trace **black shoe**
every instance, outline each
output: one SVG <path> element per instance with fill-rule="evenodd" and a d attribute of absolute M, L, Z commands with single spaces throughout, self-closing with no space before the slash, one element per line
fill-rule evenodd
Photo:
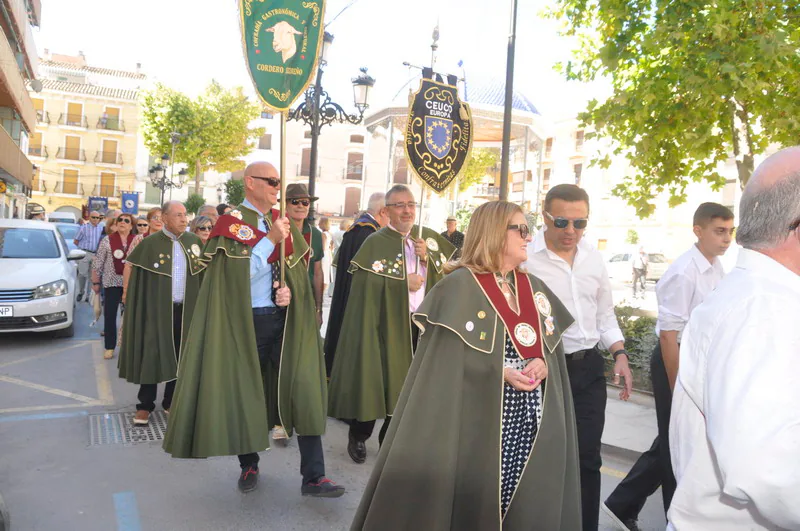
<path fill-rule="evenodd" d="M 315 482 L 307 483 L 302 485 L 301 490 L 303 496 L 334 498 L 342 496 L 345 491 L 345 487 L 336 484 L 330 480 L 324 477 L 322 477 Z"/>
<path fill-rule="evenodd" d="M 352 435 L 350 435 L 347 449 L 349 455 L 354 462 L 358 464 L 362 464 L 365 462 L 367 453 L 365 443 L 361 441 L 357 441 Z"/>
<path fill-rule="evenodd" d="M 243 468 L 238 483 L 239 490 L 246 493 L 255 490 L 258 484 L 258 475 L 259 469 L 255 466 L 250 466 Z"/>

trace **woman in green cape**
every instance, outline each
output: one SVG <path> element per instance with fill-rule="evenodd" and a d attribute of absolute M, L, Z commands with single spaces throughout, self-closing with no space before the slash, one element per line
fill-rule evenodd
<path fill-rule="evenodd" d="M 513 530 L 572 531 L 581 529 L 580 493 L 575 418 L 560 336 L 574 321 L 564 306 L 540 280 L 518 269 L 527 258 L 528 228 L 522 209 L 511 203 L 499 201 L 481 205 L 472 216 L 460 261 L 447 265 L 452 272 L 431 290 L 413 318 L 422 335 L 386 438 L 351 527 L 355 530 Z"/>

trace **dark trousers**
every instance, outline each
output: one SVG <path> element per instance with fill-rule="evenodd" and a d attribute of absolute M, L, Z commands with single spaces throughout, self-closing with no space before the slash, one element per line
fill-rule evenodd
<path fill-rule="evenodd" d="M 607 397 L 606 382 L 604 371 L 604 360 L 595 346 L 581 361 L 567 356 L 566 364 L 570 381 L 576 418 L 579 455 L 583 531 L 594 531 L 598 530 L 601 483 L 601 439 L 604 427 Z"/>
<path fill-rule="evenodd" d="M 665 515 L 668 510 L 676 487 L 676 482 L 672 471 L 669 444 L 669 425 L 672 395 L 659 343 L 655 348 L 651 357 L 651 376 L 655 400 L 658 429 L 658 434 L 649 450 L 642 454 L 623 481 L 619 484 L 606 501 L 606 505 L 622 520 L 637 519 L 646 499 L 661 486 Z"/>
<path fill-rule="evenodd" d="M 374 430 L 376 420 L 366 421 L 360 421 L 353 419 L 345 421 L 350 425 L 349 436 L 360 442 L 364 442 L 370 438 Z M 382 445 L 391 420 L 391 416 L 387 416 L 379 433 L 379 445 Z M 417 326 L 411 323 L 412 347 L 415 351 L 418 342 L 419 334 L 419 330 Z"/>
<path fill-rule="evenodd" d="M 104 306 L 104 341 L 106 350 L 112 350 L 116 348 L 118 327 L 117 324 L 117 315 L 119 307 L 121 303 L 123 287 L 105 287 Z"/>
<path fill-rule="evenodd" d="M 633 295 L 636 296 L 638 287 L 640 292 L 641 290 L 643 297 L 646 287 L 646 269 L 637 269 L 633 268 Z"/>
<path fill-rule="evenodd" d="M 136 407 L 137 410 L 145 410 L 152 412 L 155 408 L 155 403 L 157 396 L 157 384 L 141 384 L 138 396 L 139 403 Z M 183 305 L 177 303 L 173 305 L 173 333 L 174 345 L 176 356 L 179 356 L 182 330 Z M 170 408 L 176 383 L 176 379 L 165 383 L 164 395 L 162 402 L 162 406 L 166 411 Z"/>
<path fill-rule="evenodd" d="M 273 308 L 255 309 L 253 317 L 256 335 L 257 346 L 262 372 L 268 363 L 272 365 L 273 369 L 277 372 L 280 364 L 281 348 L 286 313 L 285 309 Z M 304 484 L 314 482 L 325 476 L 325 467 L 321 436 L 306 436 L 298 435 L 297 439 L 301 458 L 301 465 L 300 470 Z M 255 453 L 238 455 L 240 465 L 243 469 L 252 466 L 258 467 L 259 455 Z"/>

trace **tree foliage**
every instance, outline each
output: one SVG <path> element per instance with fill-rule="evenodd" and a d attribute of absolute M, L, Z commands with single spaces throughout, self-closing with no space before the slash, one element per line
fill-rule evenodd
<path fill-rule="evenodd" d="M 239 205 L 245 200 L 244 184 L 242 180 L 230 179 L 225 183 L 226 203 L 234 207 Z"/>
<path fill-rule="evenodd" d="M 608 77 L 614 92 L 606 101 L 592 101 L 580 118 L 600 135 L 608 137 L 615 142 L 615 154 L 627 156 L 633 170 L 613 192 L 635 207 L 640 218 L 653 213 L 652 199 L 660 192 L 669 191 L 671 206 L 684 202 L 687 183 L 706 181 L 717 190 L 727 181 L 718 169 L 733 155 L 742 187 L 753 172 L 754 158 L 771 144 L 797 145 L 800 134 L 800 8 L 797 3 L 784 0 L 720 0 L 712 3 L 705 0 L 557 0 L 552 14 L 565 20 L 565 34 L 576 38 L 575 59 L 559 66 L 568 79 L 586 81 Z M 610 163 L 609 156 L 597 161 L 606 168 Z"/>
<path fill-rule="evenodd" d="M 203 169 L 213 165 L 216 171 L 223 172 L 242 169 L 245 163 L 240 159 L 251 151 L 251 141 L 263 135 L 264 128 L 249 129 L 248 124 L 260 115 L 261 107 L 247 100 L 241 87 L 226 89 L 213 80 L 203 94 L 194 100 L 180 92 L 160 84 L 150 91 L 145 92 L 142 99 L 142 128 L 145 145 L 152 154 L 173 153 L 169 134 L 174 131 L 182 135 L 175 149 L 175 162 L 187 164 L 189 175 L 195 176 L 197 160 Z"/>
<path fill-rule="evenodd" d="M 475 148 L 471 153 L 459 178 L 459 192 L 463 192 L 473 185 L 481 182 L 488 172 L 489 169 L 496 165 L 499 159 L 499 155 L 496 150 L 481 148 Z"/>
<path fill-rule="evenodd" d="M 639 243 L 639 236 L 637 231 L 633 229 L 629 229 L 627 235 L 626 239 L 626 243 L 635 245 Z"/>
<path fill-rule="evenodd" d="M 187 201 L 183 204 L 186 208 L 187 213 L 196 214 L 199 209 L 205 204 L 205 200 L 202 195 L 192 193 L 188 196 Z"/>

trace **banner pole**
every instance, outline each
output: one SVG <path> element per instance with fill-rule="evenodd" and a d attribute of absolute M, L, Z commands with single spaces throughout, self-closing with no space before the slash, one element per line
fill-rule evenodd
<path fill-rule="evenodd" d="M 280 216 L 283 217 L 286 215 L 286 201 L 285 197 L 286 181 L 285 177 L 286 161 L 286 112 L 280 112 L 280 127 L 281 131 L 280 148 Z M 286 242 L 284 238 L 280 245 L 280 287 L 285 287 L 285 270 Z"/>
<path fill-rule="evenodd" d="M 420 211 L 420 215 L 418 229 L 418 239 L 422 239 L 423 217 L 424 213 L 425 193 L 425 187 L 424 182 L 421 181 Z M 418 273 L 420 265 L 421 260 L 418 255 L 416 258 L 416 266 L 415 273 Z"/>

